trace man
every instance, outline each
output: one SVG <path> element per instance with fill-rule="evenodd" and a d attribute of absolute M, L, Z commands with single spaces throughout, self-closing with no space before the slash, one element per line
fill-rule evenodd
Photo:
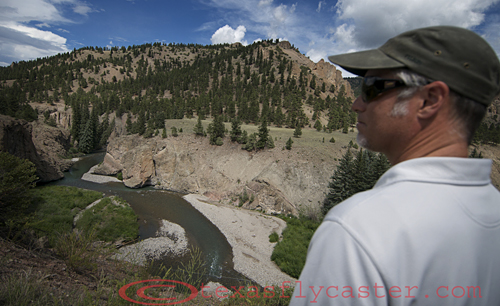
<path fill-rule="evenodd" d="M 500 305 L 500 193 L 490 183 L 491 160 L 467 158 L 469 144 L 490 103 L 500 91 L 500 63 L 494 51 L 482 38 L 470 31 L 461 28 L 440 26 L 410 31 L 394 37 L 378 49 L 328 57 L 331 61 L 351 72 L 365 77 L 361 94 L 351 106 L 358 115 L 358 142 L 365 148 L 385 154 L 393 166 L 379 180 L 373 189 L 355 195 L 331 209 L 311 240 L 306 264 L 296 285 L 291 305 L 420 305 Z"/>

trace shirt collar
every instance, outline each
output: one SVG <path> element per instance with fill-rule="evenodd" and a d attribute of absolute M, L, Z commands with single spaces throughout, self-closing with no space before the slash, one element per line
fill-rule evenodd
<path fill-rule="evenodd" d="M 448 157 L 425 157 L 413 159 L 399 163 L 388 170 L 377 182 L 374 188 L 378 188 L 384 186 L 403 181 L 412 181 L 430 183 L 435 183 L 459 185 L 487 185 L 491 183 L 490 175 L 492 162 L 490 159 L 462 158 Z"/>

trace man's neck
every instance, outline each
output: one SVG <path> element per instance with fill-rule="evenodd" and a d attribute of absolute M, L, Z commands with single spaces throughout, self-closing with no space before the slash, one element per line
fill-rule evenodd
<path fill-rule="evenodd" d="M 468 157 L 468 146 L 467 142 L 459 132 L 448 125 L 438 125 L 421 130 L 398 155 L 399 156 L 388 156 L 388 157 L 392 165 L 408 160 L 421 157 L 460 157 L 464 158 Z"/>

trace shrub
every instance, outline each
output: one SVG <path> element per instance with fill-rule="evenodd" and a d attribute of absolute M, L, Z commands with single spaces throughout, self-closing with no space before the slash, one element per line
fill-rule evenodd
<path fill-rule="evenodd" d="M 30 201 L 28 190 L 35 186 L 35 180 L 39 179 L 35 175 L 36 168 L 33 163 L 28 160 L 19 158 L 6 152 L 0 152 L 0 224 L 13 216 L 18 216 L 19 212 L 27 208 Z"/>
<path fill-rule="evenodd" d="M 95 270 L 97 266 L 96 262 L 101 255 L 105 252 L 106 248 L 102 245 L 97 245 L 94 243 L 95 239 L 95 233 L 93 232 L 84 233 L 79 231 L 76 231 L 60 235 L 55 245 L 55 252 L 64 259 L 69 267 L 75 271 L 79 272 L 83 272 L 87 270 Z"/>
<path fill-rule="evenodd" d="M 271 259 L 279 266 L 282 271 L 293 277 L 298 278 L 304 266 L 307 254 L 307 250 L 311 239 L 320 222 L 316 222 L 303 218 L 299 219 L 295 218 L 286 218 L 287 226 L 282 234 L 282 240 L 278 242 L 274 249 Z"/>
<path fill-rule="evenodd" d="M 177 137 L 178 135 L 177 128 L 176 127 L 172 127 L 171 129 L 172 131 L 172 135 L 173 137 Z"/>
<path fill-rule="evenodd" d="M 274 232 L 270 234 L 269 237 L 269 242 L 274 243 L 279 241 L 279 235 L 275 232 Z"/>
<path fill-rule="evenodd" d="M 240 193 L 239 200 L 239 205 L 240 207 L 249 200 L 249 198 L 248 194 L 245 189 L 244 191 L 241 195 Z"/>

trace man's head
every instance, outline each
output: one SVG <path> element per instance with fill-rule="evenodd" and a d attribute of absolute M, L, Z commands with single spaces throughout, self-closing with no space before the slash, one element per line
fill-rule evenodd
<path fill-rule="evenodd" d="M 354 102 L 353 108 L 358 114 L 359 121 L 358 128 L 359 132 L 358 141 L 372 150 L 384 152 L 398 150 L 394 146 L 409 146 L 416 147 L 415 143 L 404 143 L 414 137 L 414 142 L 424 143 L 423 136 L 433 129 L 451 127 L 451 132 L 461 136 L 467 144 L 485 113 L 486 108 L 500 91 L 500 63 L 495 53 L 486 41 L 471 31 L 456 27 L 441 26 L 414 30 L 399 35 L 391 39 L 378 49 L 328 57 L 332 62 L 351 72 L 365 77 L 363 84 L 363 95 Z M 445 119 L 449 119 L 446 125 L 441 122 Z M 382 104 L 379 100 L 389 100 Z M 363 125 L 371 122 L 371 126 Z M 379 135 L 385 132 L 389 134 Z"/>

